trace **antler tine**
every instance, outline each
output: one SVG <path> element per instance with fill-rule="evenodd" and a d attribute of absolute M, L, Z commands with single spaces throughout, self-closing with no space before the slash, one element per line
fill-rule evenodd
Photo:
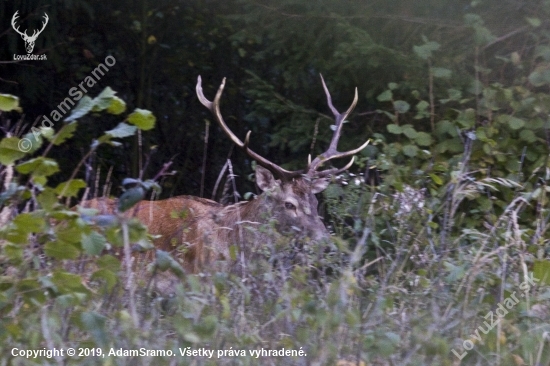
<path fill-rule="evenodd" d="M 355 159 L 354 155 L 349 162 L 348 164 L 341 168 L 333 168 L 322 171 L 317 173 L 316 177 L 320 178 L 332 175 L 336 175 L 341 173 L 347 170 L 353 165 Z"/>
<path fill-rule="evenodd" d="M 329 91 L 327 87 L 323 77 L 322 74 L 320 74 L 322 85 L 324 89 L 327 99 L 327 103 L 332 112 L 335 116 L 339 116 L 340 115 L 339 113 L 333 105 L 331 96 Z"/>
<path fill-rule="evenodd" d="M 353 158 L 344 168 L 338 169 L 334 168 L 319 172 L 315 171 L 324 163 L 330 160 L 346 157 L 356 154 L 363 149 L 369 144 L 370 140 L 369 140 L 359 147 L 350 151 L 342 152 L 337 152 L 337 146 L 341 133 L 343 123 L 356 106 L 358 99 L 358 91 L 356 87 L 354 98 L 349 108 L 344 113 L 340 114 L 333 105 L 330 93 L 321 74 L 321 80 L 327 99 L 327 103 L 335 118 L 335 130 L 328 149 L 323 153 L 315 158 L 308 166 L 308 175 L 313 175 L 315 172 L 317 176 L 324 176 L 338 173 L 347 169 L 353 164 Z"/>
<path fill-rule="evenodd" d="M 46 21 L 42 22 L 42 28 L 39 32 L 39 34 L 43 31 L 48 23 L 49 19 L 48 15 L 45 12 L 44 15 L 45 20 Z"/>
<path fill-rule="evenodd" d="M 327 103 L 333 114 L 335 118 L 335 123 L 336 129 L 330 144 L 330 148 L 336 149 L 338 141 L 340 137 L 343 124 L 345 120 L 355 107 L 358 101 L 358 91 L 355 87 L 355 94 L 352 103 L 346 112 L 342 114 L 338 112 L 332 103 L 332 99 L 323 77 L 320 75 L 322 83 L 327 99 Z"/>
<path fill-rule="evenodd" d="M 211 111 L 214 115 L 220 126 L 224 131 L 236 145 L 243 149 L 244 143 L 229 129 L 224 120 L 221 114 L 219 107 L 219 102 L 225 86 L 226 77 L 225 79 L 224 77 L 217 92 L 213 102 L 210 101 L 204 96 L 202 88 L 202 80 L 199 74 L 196 89 L 197 95 L 201 103 Z"/>
<path fill-rule="evenodd" d="M 222 129 L 238 147 L 242 148 L 246 153 L 260 165 L 269 170 L 280 178 L 287 180 L 297 177 L 303 174 L 304 170 L 294 171 L 289 171 L 279 166 L 256 153 L 248 147 L 251 131 L 248 131 L 244 143 L 229 129 L 222 116 L 219 106 L 222 93 L 225 86 L 225 77 L 222 81 L 213 102 L 209 101 L 204 95 L 202 88 L 202 80 L 199 74 L 196 87 L 196 91 L 200 102 L 212 112 L 219 125 Z"/>
<path fill-rule="evenodd" d="M 16 27 L 16 21 L 19 16 L 18 13 L 18 9 L 13 16 L 11 21 L 12 27 L 17 33 L 21 35 L 25 34 L 26 36 L 26 30 L 24 34 L 20 31 L 19 30 L 19 26 Z"/>
<path fill-rule="evenodd" d="M 42 32 L 45 28 L 48 23 L 49 19 L 48 15 L 45 12 L 44 16 L 45 20 L 46 21 L 42 22 L 42 29 L 40 30 L 35 29 L 33 32 L 32 36 L 28 37 L 31 38 L 38 37 L 38 35 L 42 33 Z"/>

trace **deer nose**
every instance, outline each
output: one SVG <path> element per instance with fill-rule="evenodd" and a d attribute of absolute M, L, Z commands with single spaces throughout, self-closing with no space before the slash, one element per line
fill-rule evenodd
<path fill-rule="evenodd" d="M 324 226 L 323 224 L 322 226 L 317 228 L 313 228 L 309 233 L 309 237 L 313 240 L 317 242 L 328 241 L 330 240 L 330 235 Z"/>
<path fill-rule="evenodd" d="M 318 233 L 318 235 L 315 235 L 313 239 L 318 242 L 328 242 L 330 239 L 330 234 L 329 236 L 328 232 L 320 232 L 322 233 Z"/>

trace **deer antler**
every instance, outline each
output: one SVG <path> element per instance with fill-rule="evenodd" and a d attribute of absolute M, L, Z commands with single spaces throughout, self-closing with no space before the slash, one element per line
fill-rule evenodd
<path fill-rule="evenodd" d="M 19 26 L 16 27 L 16 19 L 19 17 L 18 12 L 19 11 L 16 11 L 12 18 L 11 24 L 13 29 L 19 34 L 24 37 L 28 35 L 26 35 L 26 29 L 24 33 L 20 31 L 19 30 Z"/>
<path fill-rule="evenodd" d="M 44 16 L 45 20 L 42 24 L 42 28 L 40 31 L 34 30 L 32 35 L 31 36 L 27 35 L 26 30 L 23 32 L 19 31 L 19 26 L 16 27 L 16 21 L 19 16 L 17 11 L 16 11 L 12 18 L 11 24 L 14 30 L 19 34 L 26 40 L 28 39 L 33 40 L 31 39 L 36 39 L 40 33 L 44 30 L 49 20 L 49 18 L 47 14 L 45 12 Z"/>
<path fill-rule="evenodd" d="M 221 128 L 236 145 L 241 148 L 253 159 L 260 165 L 269 170 L 280 178 L 287 181 L 300 176 L 306 172 L 303 170 L 293 171 L 289 171 L 279 166 L 256 153 L 248 147 L 251 131 L 248 131 L 244 143 L 234 134 L 226 124 L 221 114 L 219 106 L 221 97 L 225 84 L 225 77 L 223 80 L 217 92 L 213 102 L 209 101 L 203 94 L 201 77 L 199 74 L 196 89 L 197 95 L 201 103 L 211 111 Z"/>
<path fill-rule="evenodd" d="M 348 169 L 354 163 L 354 156 L 351 160 L 345 167 L 339 169 L 335 168 L 329 169 L 323 171 L 317 172 L 317 169 L 323 164 L 330 160 L 347 157 L 355 154 L 362 150 L 369 144 L 370 140 L 368 140 L 358 148 L 344 152 L 337 151 L 337 145 L 340 137 L 343 124 L 345 120 L 355 107 L 358 100 L 358 92 L 356 87 L 354 99 L 347 111 L 342 114 L 338 112 L 333 105 L 331 96 L 329 91 L 322 76 L 320 74 L 322 83 L 327 99 L 327 103 L 335 118 L 335 130 L 328 149 L 323 153 L 316 157 L 312 162 L 308 164 L 307 173 L 310 177 L 314 175 L 320 177 L 336 174 Z"/>
<path fill-rule="evenodd" d="M 355 154 L 362 150 L 369 144 L 369 140 L 359 147 L 350 151 L 342 152 L 337 151 L 337 146 L 341 133 L 343 122 L 353 110 L 358 100 L 357 87 L 355 90 L 355 96 L 351 105 L 345 113 L 341 114 L 333 107 L 331 96 L 321 74 L 322 83 L 326 94 L 328 105 L 335 117 L 335 131 L 328 149 L 312 161 L 310 156 L 308 159 L 307 176 L 312 177 L 325 177 L 329 175 L 337 174 L 350 168 L 354 161 L 354 156 L 347 165 L 342 168 L 333 168 L 318 172 L 317 169 L 324 163 L 330 160 L 347 157 Z M 196 88 L 197 95 L 201 103 L 212 112 L 220 126 L 232 141 L 241 148 L 253 159 L 259 164 L 286 181 L 304 174 L 307 170 L 289 171 L 284 169 L 254 152 L 248 147 L 251 131 L 248 131 L 244 143 L 231 131 L 224 121 L 220 111 L 219 105 L 225 84 L 225 77 L 218 90 L 213 102 L 209 101 L 203 94 L 201 76 L 198 76 L 198 80 Z"/>
<path fill-rule="evenodd" d="M 46 21 L 42 22 L 42 28 L 41 30 L 37 32 L 36 37 L 43 31 L 48 23 L 49 19 L 48 15 L 45 12 L 44 15 L 45 20 Z M 33 36 L 31 37 L 35 37 L 35 35 L 33 31 Z M 35 31 L 36 33 L 36 30 Z"/>

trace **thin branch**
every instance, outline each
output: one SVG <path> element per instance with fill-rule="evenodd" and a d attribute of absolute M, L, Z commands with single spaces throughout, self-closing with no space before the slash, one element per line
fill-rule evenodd
<path fill-rule="evenodd" d="M 203 197 L 204 191 L 204 185 L 206 172 L 207 156 L 208 145 L 209 133 L 210 122 L 206 120 L 205 127 L 204 145 L 203 156 L 202 169 L 201 176 L 200 193 L 199 197 Z"/>

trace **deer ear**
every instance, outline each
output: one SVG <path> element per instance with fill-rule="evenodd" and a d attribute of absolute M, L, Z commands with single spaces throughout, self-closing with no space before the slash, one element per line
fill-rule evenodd
<path fill-rule="evenodd" d="M 329 184 L 330 183 L 328 179 L 322 178 L 317 178 L 319 179 L 314 179 L 311 183 L 311 190 L 313 194 L 316 194 L 321 192 L 327 188 Z"/>
<path fill-rule="evenodd" d="M 273 188 L 279 183 L 274 177 L 272 173 L 268 170 L 259 165 L 256 165 L 256 171 L 255 175 L 256 179 L 256 182 L 259 188 L 263 191 L 265 191 Z"/>

